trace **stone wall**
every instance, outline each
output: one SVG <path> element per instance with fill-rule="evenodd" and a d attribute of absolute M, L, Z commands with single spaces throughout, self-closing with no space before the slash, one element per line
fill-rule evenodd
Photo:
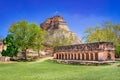
<path fill-rule="evenodd" d="M 79 44 L 75 45 L 61 46 L 55 47 L 54 50 L 54 58 L 57 59 L 73 60 L 94 60 L 99 61 L 97 60 L 101 61 L 110 60 L 115 60 L 115 56 L 114 47 L 113 43 L 109 42 L 97 42 L 95 43 Z"/>
<path fill-rule="evenodd" d="M 2 48 L 3 46 L 1 41 L 0 44 L 0 51 L 1 53 L 3 49 Z"/>
<path fill-rule="evenodd" d="M 66 51 L 64 52 L 68 51 L 66 52 L 73 51 L 91 51 L 98 50 L 96 51 L 105 50 L 114 50 L 114 46 L 113 43 L 109 42 L 98 42 L 96 43 L 81 44 L 73 45 L 63 46 L 59 46 L 54 48 L 54 52 L 63 52 Z"/>
<path fill-rule="evenodd" d="M 0 62 L 6 62 L 10 61 L 10 57 L 2 56 L 0 56 Z"/>

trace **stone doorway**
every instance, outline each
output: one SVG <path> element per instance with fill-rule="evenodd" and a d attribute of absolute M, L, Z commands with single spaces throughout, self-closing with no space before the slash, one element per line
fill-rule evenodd
<path fill-rule="evenodd" d="M 91 55 L 91 60 L 93 60 L 93 53 L 89 54 Z"/>
<path fill-rule="evenodd" d="M 65 60 L 67 60 L 67 54 L 65 54 Z"/>
<path fill-rule="evenodd" d="M 73 61 L 73 54 L 71 54 L 71 58 Z"/>
<path fill-rule="evenodd" d="M 86 53 L 86 60 L 89 60 L 89 55 L 90 54 Z"/>
<path fill-rule="evenodd" d="M 80 60 L 80 54 L 78 54 L 78 60 Z"/>
<path fill-rule="evenodd" d="M 64 59 L 64 55 L 62 54 L 61 53 L 62 59 Z"/>
<path fill-rule="evenodd" d="M 110 60 L 111 60 L 111 55 L 108 51 L 107 55 L 107 59 Z"/>
<path fill-rule="evenodd" d="M 74 54 L 74 58 L 76 61 L 76 54 Z"/>
<path fill-rule="evenodd" d="M 98 53 L 95 53 L 95 60 L 98 60 Z"/>
<path fill-rule="evenodd" d="M 82 54 L 82 60 L 84 60 L 84 54 Z"/>

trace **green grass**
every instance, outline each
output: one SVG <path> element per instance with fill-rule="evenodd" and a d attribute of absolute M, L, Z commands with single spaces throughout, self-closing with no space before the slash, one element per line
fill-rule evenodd
<path fill-rule="evenodd" d="M 6 64 L 1 63 L 0 66 L 0 80 L 120 80 L 120 67 L 118 67 L 115 65 L 93 66 L 74 65 L 70 65 L 64 64 L 53 63 L 49 61 L 45 61 L 43 62 L 22 62 L 18 63 Z"/>

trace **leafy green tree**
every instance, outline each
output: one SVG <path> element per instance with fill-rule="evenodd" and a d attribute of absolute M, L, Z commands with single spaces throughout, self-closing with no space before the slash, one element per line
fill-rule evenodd
<path fill-rule="evenodd" d="M 105 22 L 102 29 L 104 37 L 104 41 L 113 42 L 114 42 L 115 37 L 116 39 L 115 35 L 114 30 L 113 32 L 114 28 L 113 26 L 115 25 L 111 23 L 113 22 Z"/>
<path fill-rule="evenodd" d="M 38 26 L 34 23 L 29 24 L 27 21 L 23 20 L 21 21 L 20 21 L 11 25 L 11 27 L 9 29 L 9 33 L 12 34 L 15 40 L 15 44 L 19 46 L 19 47 L 22 51 L 22 52 L 24 55 L 25 59 L 27 59 L 27 51 L 26 53 L 27 49 L 32 48 L 33 49 L 34 44 L 36 41 L 35 40 L 37 39 L 37 35 L 40 33 L 36 33 L 40 31 L 36 31 Z"/>
<path fill-rule="evenodd" d="M 100 28 L 99 26 L 94 27 L 90 27 L 86 29 L 84 33 L 86 34 L 83 36 L 83 37 L 86 43 L 87 42 L 102 42 L 100 41 L 113 42 L 115 44 L 116 52 L 117 57 L 119 55 L 120 55 L 119 49 L 120 49 L 119 47 L 120 43 L 120 25 L 116 24 L 112 24 L 111 22 L 105 22 L 104 25 L 103 24 Z"/>
<path fill-rule="evenodd" d="M 37 27 L 36 26 L 34 33 L 35 31 L 34 39 L 33 37 L 34 41 L 33 45 L 36 50 L 37 48 L 38 55 L 40 58 L 40 53 L 39 53 L 42 48 L 43 50 L 44 46 L 45 45 L 43 45 L 45 41 L 45 34 L 46 36 L 47 32 L 41 28 Z"/>
<path fill-rule="evenodd" d="M 115 47 L 115 51 L 117 59 L 119 56 L 120 58 L 120 45 L 116 45 Z"/>
<path fill-rule="evenodd" d="M 120 44 L 120 25 L 116 24 L 117 25 L 113 25 L 113 30 L 115 35 L 114 42 L 115 40 L 115 44 Z"/>
<path fill-rule="evenodd" d="M 3 44 L 6 45 L 7 45 L 7 49 L 2 51 L 2 54 L 1 52 L 2 56 L 7 56 L 12 57 L 17 56 L 18 50 L 18 46 L 16 45 L 15 44 L 13 36 L 9 34 L 10 35 L 6 35 L 8 36 L 3 40 Z"/>
<path fill-rule="evenodd" d="M 85 42 L 97 42 L 104 41 L 111 42 L 115 42 L 115 38 L 116 39 L 113 25 L 111 22 L 105 22 L 103 26 L 99 27 L 100 26 L 92 27 L 92 31 L 90 30 L 89 29 L 89 28 L 86 29 L 84 33 L 87 34 L 84 36 Z M 87 31 L 87 32 L 86 33 L 86 31 Z"/>
<path fill-rule="evenodd" d="M 114 41 L 115 47 L 116 57 L 120 57 L 120 25 L 116 24 L 117 25 L 113 25 L 115 36 Z"/>
<path fill-rule="evenodd" d="M 83 38 L 85 41 L 86 42 L 97 42 L 104 41 L 104 37 L 105 39 L 103 31 L 98 25 L 95 27 L 89 27 L 84 31 L 85 35 L 84 34 Z"/>

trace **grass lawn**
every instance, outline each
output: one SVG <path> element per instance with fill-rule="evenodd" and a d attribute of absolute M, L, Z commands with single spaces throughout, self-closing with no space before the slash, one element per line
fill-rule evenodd
<path fill-rule="evenodd" d="M 112 64 L 114 65 L 91 66 L 75 65 L 71 65 L 63 64 L 53 63 L 47 60 L 48 61 L 40 62 L 23 62 L 7 64 L 0 63 L 0 80 L 120 80 L 120 67 L 117 67 L 115 64 L 117 63 Z M 120 64 L 120 63 L 118 63 L 116 64 Z"/>

